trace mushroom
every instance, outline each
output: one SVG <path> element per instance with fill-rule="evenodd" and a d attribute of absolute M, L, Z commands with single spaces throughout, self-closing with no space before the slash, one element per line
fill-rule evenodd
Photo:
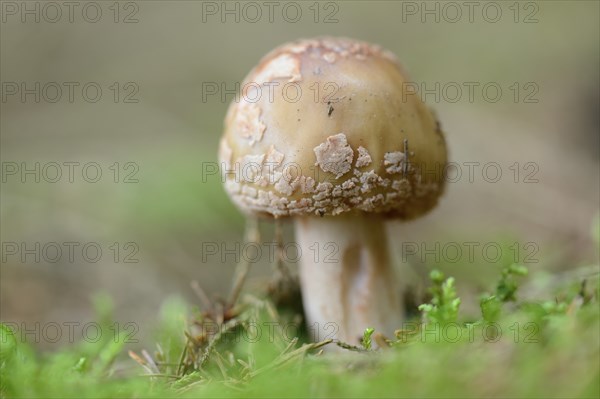
<path fill-rule="evenodd" d="M 285 44 L 266 55 L 244 80 L 239 98 L 231 103 L 226 116 L 224 134 L 220 143 L 219 154 L 225 188 L 232 201 L 246 214 L 293 219 L 299 254 L 299 271 L 303 304 L 309 329 L 316 339 L 335 338 L 350 344 L 357 344 L 365 329 L 370 328 L 390 337 L 401 325 L 404 316 L 401 291 L 390 258 L 384 221 L 390 219 L 411 220 L 434 208 L 444 188 L 442 174 L 447 158 L 446 144 L 435 116 L 409 87 L 406 75 L 395 56 L 377 46 L 350 39 L 324 37 Z"/>

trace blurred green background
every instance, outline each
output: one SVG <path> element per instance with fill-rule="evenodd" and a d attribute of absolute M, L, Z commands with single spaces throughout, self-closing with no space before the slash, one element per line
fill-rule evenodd
<path fill-rule="evenodd" d="M 1 321 L 22 323 L 83 322 L 93 320 L 91 293 L 104 291 L 114 297 L 117 321 L 137 323 L 139 346 L 147 342 L 159 307 L 171 295 L 181 296 L 194 305 L 199 302 L 189 282 L 196 279 L 210 295 L 227 295 L 235 264 L 233 257 L 203 256 L 203 243 L 232 246 L 242 239 L 244 220 L 225 195 L 217 175 L 202 180 L 202 165 L 214 161 L 230 94 L 224 102 L 217 94 L 203 101 L 202 84 L 213 81 L 231 88 L 273 47 L 294 39 L 324 35 L 346 36 L 377 43 L 397 54 L 414 80 L 429 88 L 454 82 L 465 89 L 457 102 L 450 90 L 437 101 L 432 95 L 424 98 L 438 113 L 450 150 L 450 159 L 461 166 L 463 177 L 450 184 L 437 209 L 411 224 L 390 223 L 389 228 L 399 264 L 402 240 L 420 243 L 480 242 L 518 242 L 523 258 L 528 242 L 538 249 L 529 268 L 555 272 L 598 259 L 589 228 L 599 205 L 599 2 L 590 1 L 494 2 L 493 9 L 478 1 L 471 21 L 464 5 L 459 20 L 448 2 L 396 2 L 392 1 L 298 2 L 285 14 L 282 10 L 291 2 L 276 2 L 272 23 L 263 2 L 258 2 L 263 16 L 253 23 L 254 11 L 241 2 L 210 2 L 176 1 L 96 2 L 103 14 L 96 23 L 83 19 L 84 1 L 74 10 L 72 23 L 62 2 L 62 18 L 53 24 L 54 10 L 40 8 L 40 22 L 30 15 L 22 22 L 22 8 L 36 9 L 35 2 L 3 2 L 0 46 L 2 93 L 0 122 L 3 177 L 0 199 L 3 252 L 0 281 Z M 431 266 L 444 267 L 449 274 L 468 276 L 458 288 L 461 296 L 478 291 L 495 279 L 500 265 L 480 259 L 452 263 L 416 256 L 402 276 L 426 275 Z M 80 242 L 72 262 L 65 254 L 55 263 L 7 253 L 9 242 L 32 247 L 36 244 Z M 77 82 L 72 103 L 65 90 L 57 103 L 46 101 L 55 94 L 50 86 L 38 103 L 31 95 L 9 94 L 24 81 L 30 89 L 37 82 Z M 55 161 L 62 166 L 63 177 L 56 183 L 6 173 L 11 165 L 32 167 L 38 161 L 41 167 Z M 81 166 L 75 168 L 74 182 L 68 182 L 64 162 L 97 163 L 104 174 L 96 184 L 81 178 Z M 484 180 L 481 166 L 492 161 L 501 166 L 502 178 L 494 183 Z M 97 263 L 82 259 L 81 247 L 91 241 L 104 251 Z M 81 88 L 92 81 L 102 88 L 102 98 L 95 103 L 84 100 Z M 481 87 L 489 83 L 503 88 L 498 102 L 485 101 Z M 268 258 L 252 267 L 253 278 L 269 275 Z M 221 20 L 220 8 L 240 9 L 238 23 L 232 14 Z M 474 99 L 470 102 L 464 82 L 477 82 Z M 465 162 L 480 162 L 471 182 Z M 303 14 L 297 22 L 286 22 L 298 7 Z M 422 15 L 426 6 L 434 10 L 437 4 L 439 15 Z M 136 263 L 123 262 L 134 247 Z M 499 8 L 502 14 L 497 22 L 488 22 Z M 116 242 L 121 249 L 116 260 L 111 245 Z M 51 350 L 56 344 L 41 340 L 40 345 Z M 123 182 L 133 171 L 138 182 Z M 263 239 L 272 239 L 267 225 Z M 114 182 L 115 161 L 120 174 Z"/>

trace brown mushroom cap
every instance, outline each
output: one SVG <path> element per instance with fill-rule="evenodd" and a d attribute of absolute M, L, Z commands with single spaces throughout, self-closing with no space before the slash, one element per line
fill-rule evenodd
<path fill-rule="evenodd" d="M 404 219 L 417 217 L 434 207 L 444 188 L 443 169 L 447 161 L 446 143 L 435 117 L 418 96 L 408 90 L 406 75 L 393 55 L 373 45 L 349 39 L 319 38 L 285 44 L 265 56 L 243 81 L 241 97 L 231 103 L 225 121 L 225 131 L 220 146 L 219 154 L 226 190 L 238 207 L 245 212 L 263 214 L 279 217 L 298 215 L 334 215 L 350 212 L 374 212 Z"/>

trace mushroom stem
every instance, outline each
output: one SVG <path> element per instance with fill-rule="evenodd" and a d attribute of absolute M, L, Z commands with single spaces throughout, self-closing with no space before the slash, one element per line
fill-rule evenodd
<path fill-rule="evenodd" d="M 330 217 L 306 217 L 297 219 L 295 224 L 297 241 L 302 251 L 299 269 L 304 309 L 311 338 L 318 341 L 329 338 L 337 339 L 352 345 L 358 345 L 365 329 L 369 327 L 389 337 L 393 337 L 394 330 L 400 328 L 403 316 L 400 291 L 390 259 L 386 234 L 383 219 L 374 215 L 355 214 Z"/>

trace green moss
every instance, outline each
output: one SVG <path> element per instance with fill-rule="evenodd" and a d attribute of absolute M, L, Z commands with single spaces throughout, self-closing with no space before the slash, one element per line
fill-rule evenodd
<path fill-rule="evenodd" d="M 598 307 L 598 276 L 582 281 L 566 281 L 551 297 L 533 301 L 520 301 L 519 278 L 527 272 L 519 265 L 510 265 L 502 271 L 493 293 L 481 295 L 481 318 L 473 322 L 462 318 L 453 278 L 436 271 L 431 273 L 431 300 L 421 306 L 420 318 L 399 329 L 396 337 L 380 337 L 371 327 L 365 330 L 361 348 L 337 343 L 348 350 L 333 354 L 320 354 L 322 347 L 337 344 L 330 340 L 311 344 L 302 337 L 298 315 L 278 310 L 268 298 L 247 296 L 235 307 L 222 314 L 193 312 L 180 300 L 169 300 L 159 312 L 160 320 L 156 333 L 157 349 L 143 355 L 131 353 L 129 357 L 123 353 L 125 336 L 111 337 L 96 343 L 83 343 L 48 354 L 38 354 L 27 344 L 18 342 L 7 327 L 0 325 L 0 360 L 2 397 L 373 397 L 599 397 L 600 317 Z M 104 296 L 95 300 L 101 325 L 110 326 L 112 304 Z M 212 323 L 212 331 L 202 328 Z M 380 349 L 373 350 L 375 340 Z"/>

